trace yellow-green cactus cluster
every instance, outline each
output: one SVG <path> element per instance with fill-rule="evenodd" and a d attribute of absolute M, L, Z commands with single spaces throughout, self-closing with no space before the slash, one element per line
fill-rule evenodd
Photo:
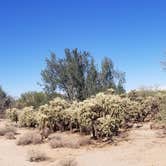
<path fill-rule="evenodd" d="M 155 113 L 158 112 L 159 106 L 159 98 L 149 97 L 136 99 L 135 95 L 134 93 L 134 98 L 123 96 L 114 95 L 111 90 L 106 93 L 100 93 L 96 95 L 81 102 L 74 101 L 71 103 L 65 100 L 60 98 L 56 98 L 45 105 L 41 106 L 35 111 L 32 107 L 24 108 L 25 109 L 15 112 L 19 112 L 18 119 L 21 126 L 29 127 L 38 126 L 41 128 L 48 127 L 54 131 L 61 130 L 59 131 L 71 130 L 75 129 L 92 135 L 97 138 L 110 137 L 117 134 L 120 128 L 126 127 L 128 123 L 140 122 L 145 121 L 147 117 L 152 118 Z M 10 119 L 14 119 L 15 113 L 11 112 L 14 115 L 8 116 Z"/>
<path fill-rule="evenodd" d="M 62 121 L 64 121 L 64 117 L 65 113 L 63 115 L 64 110 L 68 108 L 70 106 L 69 102 L 66 101 L 66 100 L 59 98 L 55 98 L 55 99 L 49 102 L 50 103 L 43 106 L 40 106 L 37 114 L 37 120 L 40 128 L 49 127 L 53 130 L 55 130 L 59 127 L 60 129 L 60 125 L 63 129 L 63 124 L 61 123 L 65 123 Z"/>
<path fill-rule="evenodd" d="M 18 110 L 20 109 L 14 108 L 10 109 L 7 109 L 6 112 L 6 117 L 12 121 L 17 122 L 18 120 L 18 116 L 20 111 Z"/>
<path fill-rule="evenodd" d="M 33 107 L 32 106 L 30 107 L 26 107 L 21 110 L 23 111 L 20 111 L 19 116 L 19 123 L 20 127 L 35 127 L 37 125 L 36 114 L 37 114 Z"/>

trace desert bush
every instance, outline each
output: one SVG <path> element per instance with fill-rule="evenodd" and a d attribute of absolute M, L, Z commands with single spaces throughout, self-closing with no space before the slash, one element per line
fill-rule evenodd
<path fill-rule="evenodd" d="M 24 92 L 26 93 L 21 94 L 20 98 L 16 101 L 16 104 L 23 108 L 23 107 L 27 107 L 32 106 L 35 108 L 37 108 L 42 105 L 43 105 L 48 102 L 49 98 L 46 93 L 42 92 L 30 91 L 28 92 Z"/>
<path fill-rule="evenodd" d="M 36 132 L 29 132 L 27 133 L 26 133 L 19 137 L 19 139 L 17 141 L 17 145 L 23 145 L 34 144 L 38 144 L 42 143 L 42 138 L 40 134 Z"/>
<path fill-rule="evenodd" d="M 66 138 L 61 135 L 56 135 L 53 137 L 52 138 L 49 143 L 51 144 L 49 145 L 53 148 L 60 148 L 64 147 L 71 148 L 79 148 L 79 146 L 78 142 L 73 139 L 69 138 Z"/>
<path fill-rule="evenodd" d="M 7 125 L 0 126 L 0 136 L 3 136 L 7 133 L 11 132 L 15 134 L 16 132 L 16 128 L 10 125 L 6 124 Z"/>
<path fill-rule="evenodd" d="M 159 93 L 154 97 L 147 95 L 140 95 L 135 90 L 126 96 L 115 95 L 111 90 L 102 93 L 98 93 L 97 95 L 80 102 L 74 101 L 69 103 L 69 102 L 65 100 L 60 98 L 56 98 L 48 103 L 40 107 L 36 110 L 33 109 L 33 107 L 27 107 L 20 111 L 18 116 L 20 126 L 27 127 L 33 127 L 38 126 L 41 130 L 47 128 L 51 131 L 75 131 L 79 131 L 84 134 L 89 134 L 95 138 L 110 138 L 115 135 L 117 135 L 120 128 L 127 128 L 129 124 L 140 122 L 148 121 L 154 118 L 159 111 L 160 107 L 161 100 L 163 100 L 163 94 Z M 53 144 L 58 147 L 64 145 L 64 143 L 61 143 L 55 139 Z"/>
<path fill-rule="evenodd" d="M 50 142 L 49 142 L 51 147 L 54 148 L 59 148 L 64 147 L 64 144 L 62 140 L 61 141 L 61 137 L 60 139 L 53 138 L 55 139 L 50 140 Z"/>
<path fill-rule="evenodd" d="M 88 137 L 80 137 L 80 139 L 79 137 L 77 141 L 79 145 L 80 146 L 84 146 L 92 144 L 92 142 L 90 138 Z"/>
<path fill-rule="evenodd" d="M 50 141 L 49 142 L 51 147 L 54 148 L 60 148 L 64 147 L 69 148 L 80 148 L 78 147 L 83 146 L 91 144 L 91 141 L 89 137 L 75 137 L 77 136 L 70 137 L 64 136 L 60 134 L 57 134 L 51 137 L 49 137 Z"/>
<path fill-rule="evenodd" d="M 71 158 L 66 158 L 58 162 L 57 166 L 77 166 L 78 164 L 75 159 Z"/>
<path fill-rule="evenodd" d="M 47 157 L 45 153 L 37 150 L 32 149 L 30 150 L 29 150 L 27 155 L 28 161 L 33 162 L 38 162 L 47 160 Z"/>
<path fill-rule="evenodd" d="M 23 108 L 21 112 L 20 110 L 19 119 L 19 123 L 20 127 L 36 127 L 37 123 L 36 117 L 36 113 L 33 108 L 34 107 L 25 107 L 24 110 Z"/>
<path fill-rule="evenodd" d="M 42 140 L 43 139 L 49 138 L 47 137 L 49 136 L 51 132 L 49 128 L 43 128 L 42 130 L 41 128 L 40 135 L 42 136 Z"/>
<path fill-rule="evenodd" d="M 9 140 L 13 139 L 16 139 L 15 134 L 12 132 L 7 132 L 5 135 L 6 139 L 11 139 Z"/>
<path fill-rule="evenodd" d="M 10 109 L 7 109 L 6 112 L 6 117 L 12 121 L 13 121 L 17 123 L 18 121 L 18 116 L 20 111 L 18 110 L 20 109 L 14 108 Z"/>

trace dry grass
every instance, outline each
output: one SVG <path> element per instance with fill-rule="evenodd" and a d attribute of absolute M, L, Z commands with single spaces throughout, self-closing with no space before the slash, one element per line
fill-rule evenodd
<path fill-rule="evenodd" d="M 77 166 L 78 165 L 76 161 L 74 159 L 70 158 L 67 158 L 62 160 L 56 165 L 59 166 Z"/>
<path fill-rule="evenodd" d="M 45 128 L 41 130 L 40 133 L 43 139 L 49 138 L 47 137 L 49 136 L 51 132 L 49 128 Z"/>
<path fill-rule="evenodd" d="M 85 146 L 91 144 L 92 144 L 92 142 L 90 138 L 88 137 L 82 137 L 78 139 L 78 142 L 79 146 Z"/>
<path fill-rule="evenodd" d="M 31 149 L 32 150 L 28 151 L 28 156 L 27 154 L 28 161 L 33 162 L 38 162 L 47 160 L 47 157 L 45 153 L 37 150 Z"/>
<path fill-rule="evenodd" d="M 90 144 L 91 142 L 90 138 L 86 137 L 79 138 L 77 137 L 68 137 L 70 136 L 66 137 L 64 136 L 59 134 L 58 136 L 58 134 L 56 135 L 49 139 L 51 140 L 49 142 L 51 147 L 54 148 L 60 148 L 64 147 L 69 148 L 80 148 L 80 146 L 84 146 Z"/>
<path fill-rule="evenodd" d="M 11 125 L 7 124 L 6 124 L 2 126 L 0 126 L 0 136 L 3 136 L 7 133 L 11 132 L 15 134 L 16 132 L 16 128 Z"/>
<path fill-rule="evenodd" d="M 15 134 L 12 132 L 7 132 L 5 135 L 6 139 L 11 139 L 9 140 L 13 139 L 16 139 Z"/>
<path fill-rule="evenodd" d="M 33 145 L 38 144 L 42 143 L 42 138 L 40 134 L 36 132 L 30 132 L 23 134 L 17 141 L 17 145 L 22 145 L 35 144 Z"/>

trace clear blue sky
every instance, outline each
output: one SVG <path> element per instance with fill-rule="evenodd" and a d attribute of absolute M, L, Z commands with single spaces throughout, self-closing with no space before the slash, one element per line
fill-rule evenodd
<path fill-rule="evenodd" d="M 156 84 L 166 86 L 166 73 L 163 72 L 159 62 L 165 58 L 166 44 L 166 0 L 9 0 L 1 0 L 0 3 L 0 85 L 11 95 L 17 96 L 21 93 L 30 90 L 41 90 L 37 83 L 41 81 L 40 72 L 45 66 L 45 57 L 49 56 L 50 51 L 54 51 L 59 57 L 63 55 L 64 48 L 77 48 L 90 51 L 95 58 L 98 64 L 103 56 L 109 56 L 114 62 L 116 67 L 126 72 L 127 83 L 125 88 L 131 89 L 146 85 L 148 86 Z"/>

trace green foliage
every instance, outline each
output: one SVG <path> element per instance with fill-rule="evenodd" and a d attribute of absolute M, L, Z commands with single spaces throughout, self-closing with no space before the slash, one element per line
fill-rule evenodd
<path fill-rule="evenodd" d="M 45 93 L 41 92 L 28 92 L 21 94 L 21 97 L 17 100 L 16 105 L 21 108 L 26 107 L 33 106 L 35 108 L 40 107 L 38 106 L 43 105 L 48 102 L 49 98 L 48 97 Z"/>
<path fill-rule="evenodd" d="M 0 113 L 5 110 L 5 109 L 10 108 L 13 103 L 13 98 L 7 95 L 7 94 L 2 88 L 1 86 L 0 89 Z"/>
<path fill-rule="evenodd" d="M 124 89 L 123 85 L 125 82 L 125 77 L 124 73 L 119 72 L 115 70 L 112 61 L 108 58 L 104 58 L 101 65 L 101 70 L 98 70 L 93 59 L 87 51 L 80 52 L 76 49 L 74 49 L 70 51 L 69 49 L 65 49 L 65 57 L 60 59 L 57 59 L 54 53 L 52 53 L 50 59 L 46 59 L 46 67 L 41 73 L 43 83 L 45 91 L 49 94 L 55 93 L 57 90 L 61 90 L 66 95 L 69 100 L 76 100 L 81 101 L 99 92 L 104 91 L 110 88 L 114 88 L 117 92 L 118 93 L 123 93 Z"/>

